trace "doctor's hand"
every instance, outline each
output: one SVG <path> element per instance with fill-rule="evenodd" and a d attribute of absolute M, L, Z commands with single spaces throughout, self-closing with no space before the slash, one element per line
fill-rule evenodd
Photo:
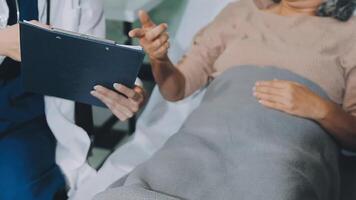
<path fill-rule="evenodd" d="M 12 59 L 17 61 L 21 61 L 20 40 L 19 28 L 19 24 L 14 24 L 16 25 L 9 26 L 4 29 L 0 30 L 0 55 L 12 58 Z M 49 28 L 49 26 L 39 23 L 41 22 L 35 21 L 30 21 L 30 23 L 31 23 L 44 28 Z"/>
<path fill-rule="evenodd" d="M 132 89 L 126 87 L 126 86 L 119 84 L 114 84 L 115 91 L 110 90 L 102 86 L 95 86 L 93 91 L 91 93 L 92 95 L 102 101 L 112 112 L 112 113 L 122 121 L 125 121 L 134 116 L 139 110 L 143 106 L 146 99 L 146 94 L 143 88 L 139 86 L 136 86 Z"/>
<path fill-rule="evenodd" d="M 256 82 L 255 86 L 253 90 L 254 96 L 258 99 L 260 104 L 269 108 L 275 109 L 293 115 L 314 120 L 319 121 L 326 117 L 329 107 L 331 102 L 324 99 L 315 93 L 305 86 L 295 82 L 279 80 L 273 80 L 271 81 L 262 81 Z"/>
<path fill-rule="evenodd" d="M 169 39 L 169 35 L 167 31 L 168 25 L 164 23 L 157 26 L 150 18 L 148 14 L 144 11 L 139 11 L 139 18 L 142 25 L 142 28 L 137 28 L 129 32 L 129 36 L 133 38 L 137 38 L 140 40 L 140 44 L 144 49 L 149 56 L 151 60 L 161 61 L 165 61 L 167 58 L 168 50 L 170 46 Z"/>

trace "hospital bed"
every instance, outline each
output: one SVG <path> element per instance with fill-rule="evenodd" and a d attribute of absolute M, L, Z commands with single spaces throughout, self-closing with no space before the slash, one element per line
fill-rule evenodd
<path fill-rule="evenodd" d="M 144 111 L 138 120 L 136 127 L 136 131 L 131 141 L 115 151 L 107 160 L 98 173 L 97 178 L 90 181 L 83 189 L 89 191 L 96 192 L 100 192 L 117 180 L 124 176 L 141 163 L 145 161 L 161 147 L 167 140 L 171 136 L 177 132 L 187 117 L 200 103 L 205 92 L 204 88 L 197 92 L 187 99 L 176 103 L 173 103 L 165 101 L 156 86 Z M 192 39 L 196 32 L 208 23 L 230 2 L 235 0 L 188 0 L 180 25 L 177 32 L 172 38 L 172 47 L 169 53 L 170 58 L 176 63 L 182 56 L 189 47 Z M 349 200 L 356 199 L 356 157 L 349 157 L 343 156 L 341 163 L 343 200 Z"/>

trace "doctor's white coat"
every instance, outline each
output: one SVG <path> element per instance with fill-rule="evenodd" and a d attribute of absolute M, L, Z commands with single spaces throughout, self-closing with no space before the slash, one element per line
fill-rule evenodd
<path fill-rule="evenodd" d="M 96 171 L 88 165 L 86 159 L 90 144 L 90 140 L 86 132 L 74 124 L 74 102 L 52 97 L 45 97 L 45 108 L 47 121 L 49 126 L 57 139 L 56 161 L 65 175 L 69 189 L 69 197 L 73 197 L 79 186 L 96 174 Z M 105 22 L 104 18 L 102 0 L 51 0 L 50 17 L 51 25 L 54 27 L 76 32 L 92 35 L 99 37 L 105 37 Z M 44 23 L 46 22 L 47 10 L 47 0 L 38 0 L 39 20 Z M 0 0 L 0 20 L 6 24 L 8 17 L 8 8 L 5 0 Z"/>
<path fill-rule="evenodd" d="M 68 185 L 70 189 L 68 194 L 71 199 L 74 196 L 79 186 L 83 184 L 87 180 L 96 175 L 96 171 L 88 165 L 86 159 L 90 146 L 90 140 L 86 132 L 74 124 L 74 102 L 51 97 L 45 97 L 45 106 L 46 116 L 48 124 L 55 136 L 57 140 L 56 161 L 62 170 L 66 177 Z M 51 22 L 52 26 L 63 29 L 101 37 L 105 37 L 105 21 L 103 11 L 103 0 L 51 0 Z M 40 0 L 40 2 L 45 2 L 45 0 Z"/>

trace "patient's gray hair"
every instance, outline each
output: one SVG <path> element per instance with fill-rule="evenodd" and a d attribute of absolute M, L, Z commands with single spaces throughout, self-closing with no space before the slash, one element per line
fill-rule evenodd
<path fill-rule="evenodd" d="M 321 5 L 318 10 L 316 14 L 319 16 L 326 17 L 332 17 L 341 21 L 348 21 L 352 16 L 356 8 L 356 0 L 326 0 L 326 2 Z M 281 2 L 281 0 L 272 0 L 277 3 Z"/>

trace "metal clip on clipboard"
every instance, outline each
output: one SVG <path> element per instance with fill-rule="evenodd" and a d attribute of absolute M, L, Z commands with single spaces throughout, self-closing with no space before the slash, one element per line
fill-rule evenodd
<path fill-rule="evenodd" d="M 48 29 L 55 33 L 64 34 L 70 36 L 75 36 L 80 38 L 84 38 L 90 40 L 100 42 L 106 44 L 114 45 L 123 47 L 128 48 L 139 50 L 143 50 L 143 48 L 141 46 L 125 45 L 118 44 L 118 43 L 112 40 L 97 37 L 89 35 L 66 30 L 53 27 L 53 28 Z M 45 28 L 35 24 L 28 21 L 24 21 L 24 23 L 27 23 L 38 27 L 43 29 Z M 57 39 L 61 39 L 61 37 L 57 35 Z"/>

